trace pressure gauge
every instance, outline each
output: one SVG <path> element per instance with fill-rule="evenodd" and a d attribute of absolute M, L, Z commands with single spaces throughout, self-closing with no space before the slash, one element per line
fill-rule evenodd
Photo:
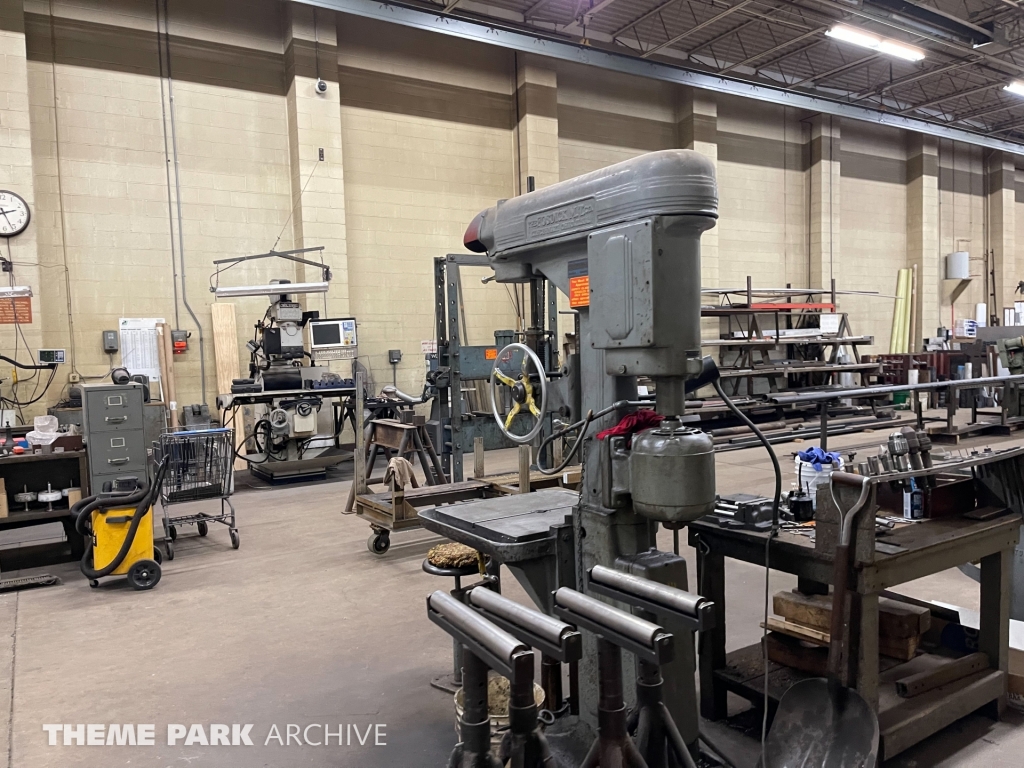
<path fill-rule="evenodd" d="M 5 190 L 0 190 L 0 237 L 11 237 L 21 234 L 27 227 L 30 220 L 30 211 L 28 203 L 19 195 L 13 192 Z"/>

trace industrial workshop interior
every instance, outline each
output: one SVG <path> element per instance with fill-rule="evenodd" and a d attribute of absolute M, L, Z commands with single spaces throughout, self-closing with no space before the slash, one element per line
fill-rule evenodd
<path fill-rule="evenodd" d="M 1024 3 L 1020 0 L 0 0 L 0 768 L 998 768 L 1024 765 Z"/>

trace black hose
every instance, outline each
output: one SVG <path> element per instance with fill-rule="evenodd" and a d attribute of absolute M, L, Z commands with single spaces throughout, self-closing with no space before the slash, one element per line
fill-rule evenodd
<path fill-rule="evenodd" d="M 762 648 L 764 671 L 764 696 L 762 720 L 761 749 L 761 763 L 767 766 L 766 744 L 769 696 L 768 678 L 769 670 L 766 643 L 769 607 L 770 585 L 770 547 L 772 539 L 777 535 L 779 527 L 779 513 L 782 489 L 782 472 L 776 454 L 769 441 L 752 420 L 738 408 L 725 393 L 718 379 L 712 383 L 718 395 L 732 412 L 752 430 L 769 454 L 775 474 L 775 489 L 772 510 L 772 527 L 765 541 L 765 579 L 764 618 L 762 638 Z"/>
<path fill-rule="evenodd" d="M 144 517 L 150 513 L 152 505 L 161 487 L 166 472 L 167 462 L 166 458 L 159 463 L 153 483 L 133 493 L 125 496 L 96 496 L 75 505 L 83 504 L 76 520 L 76 529 L 83 533 L 85 540 L 85 549 L 80 566 L 82 572 L 87 578 L 94 580 L 110 575 L 122 564 L 133 544 L 139 527 Z M 93 548 L 91 526 L 85 519 L 96 509 L 124 506 L 137 503 L 130 525 L 120 549 L 110 563 L 101 569 L 94 569 Z"/>

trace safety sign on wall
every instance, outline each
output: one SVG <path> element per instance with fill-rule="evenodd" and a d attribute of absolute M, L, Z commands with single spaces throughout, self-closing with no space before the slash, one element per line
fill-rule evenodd
<path fill-rule="evenodd" d="M 30 297 L 15 297 L 17 298 L 5 299 L 0 300 L 0 324 L 28 324 L 32 323 L 32 310 Z"/>

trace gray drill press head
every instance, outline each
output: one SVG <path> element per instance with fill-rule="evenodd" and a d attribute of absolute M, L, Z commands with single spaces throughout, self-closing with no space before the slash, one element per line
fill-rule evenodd
<path fill-rule="evenodd" d="M 686 381 L 702 374 L 700 319 L 701 305 L 700 237 L 717 220 L 717 192 L 713 163 L 690 150 L 668 150 L 651 153 L 505 201 L 480 213 L 467 228 L 464 241 L 468 249 L 487 254 L 498 282 L 519 282 L 541 274 L 568 295 L 580 318 L 580 385 L 583 413 L 601 411 L 614 403 L 637 398 L 636 376 L 648 376 L 656 382 L 656 408 L 667 420 L 659 427 L 637 436 L 628 459 L 630 480 L 611 467 L 610 450 L 604 442 L 604 460 L 595 441 L 584 448 L 586 482 L 582 502 L 595 508 L 623 510 L 668 523 L 690 520 L 705 514 L 714 505 L 714 462 L 710 437 L 679 424 L 685 408 Z M 614 424 L 624 413 L 612 413 L 594 425 L 595 430 Z M 631 502 L 618 492 L 629 485 Z M 632 546 L 618 546 L 621 554 L 632 554 Z M 595 557 L 598 562 L 608 562 L 608 552 Z"/>
<path fill-rule="evenodd" d="M 505 201 L 476 215 L 463 238 L 468 250 L 487 253 L 498 282 L 519 282 L 541 273 L 572 298 L 579 293 L 579 283 L 570 283 L 586 275 L 589 300 L 582 307 L 592 349 L 604 352 L 604 375 L 621 377 L 650 376 L 657 382 L 658 411 L 667 416 L 682 414 L 685 397 L 683 381 L 700 373 L 700 236 L 717 220 L 717 191 L 713 163 L 691 150 L 667 150 L 648 154 Z"/>

